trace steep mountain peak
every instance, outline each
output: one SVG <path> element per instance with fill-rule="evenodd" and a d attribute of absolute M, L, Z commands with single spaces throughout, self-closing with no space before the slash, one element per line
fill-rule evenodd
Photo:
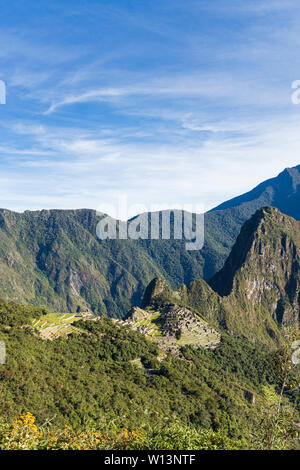
<path fill-rule="evenodd" d="M 274 185 L 275 191 L 278 193 L 277 198 L 280 192 L 280 198 L 285 197 L 291 198 L 294 193 L 298 191 L 298 186 L 300 183 L 300 164 L 299 166 L 284 169 L 278 176 L 278 177 L 274 179 Z"/>
<path fill-rule="evenodd" d="M 224 297 L 229 297 L 230 301 L 244 305 L 244 309 L 249 315 L 264 311 L 269 313 L 278 323 L 294 321 L 299 321 L 300 298 L 300 223 L 292 218 L 281 213 L 277 208 L 263 207 L 256 212 L 243 226 L 234 246 L 224 266 L 209 282 L 210 286 L 220 295 Z"/>
<path fill-rule="evenodd" d="M 152 280 L 146 288 L 142 302 L 142 308 L 145 308 L 151 305 L 156 301 L 163 298 L 165 302 L 172 296 L 173 292 L 168 284 L 164 279 L 157 277 Z"/>

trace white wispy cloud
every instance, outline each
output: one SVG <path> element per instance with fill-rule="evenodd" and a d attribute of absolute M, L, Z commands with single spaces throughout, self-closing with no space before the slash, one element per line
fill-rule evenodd
<path fill-rule="evenodd" d="M 43 114 L 50 114 L 60 107 L 77 103 L 83 103 L 93 101 L 105 101 L 118 96 L 122 96 L 126 94 L 126 90 L 111 88 L 113 89 L 106 89 L 94 90 L 90 91 L 77 95 L 71 95 L 66 97 L 62 100 L 52 104 Z"/>
<path fill-rule="evenodd" d="M 0 166 L 0 205 L 16 209 L 51 207 L 97 207 L 101 201 L 116 199 L 118 192 L 127 193 L 132 202 L 144 204 L 148 202 L 171 206 L 178 201 L 202 203 L 208 208 L 246 190 L 285 167 L 299 163 L 300 141 L 299 137 L 300 109 L 290 104 L 290 82 L 300 78 L 298 4 L 294 1 L 279 2 L 275 1 L 181 2 L 174 0 L 129 10 L 122 7 L 94 5 L 93 16 L 88 5 L 75 5 L 66 12 L 65 5 L 54 2 L 58 13 L 64 13 L 70 22 L 76 17 L 79 24 L 85 15 L 92 19 L 90 25 L 97 24 L 92 33 L 86 34 L 85 29 L 68 31 L 56 40 L 53 33 L 23 26 L 15 30 L 3 30 L 0 34 L 2 67 L 0 76 L 6 78 L 10 95 L 1 127 Z"/>
<path fill-rule="evenodd" d="M 300 117 L 296 115 L 292 118 L 278 119 L 270 118 L 263 121 L 242 123 L 232 121 L 229 125 L 219 122 L 211 123 L 211 132 L 201 146 L 197 145 L 197 134 L 202 133 L 203 129 L 185 130 L 190 133 L 188 140 L 184 139 L 177 145 L 170 143 L 152 143 L 146 146 L 142 143 L 128 143 L 115 135 L 107 139 L 99 138 L 95 132 L 76 137 L 76 129 L 49 128 L 19 127 L 20 133 L 31 131 L 35 144 L 47 150 L 37 158 L 25 150 L 21 162 L 16 151 L 17 172 L 14 159 L 11 159 L 11 168 L 6 168 L 4 172 L 6 180 L 4 187 L 8 194 L 16 194 L 14 188 L 17 180 L 19 185 L 18 194 L 24 189 L 24 195 L 20 199 L 9 203 L 16 209 L 50 207 L 66 208 L 79 207 L 97 208 L 101 202 L 117 203 L 118 195 L 126 193 L 131 203 L 147 205 L 150 201 L 159 205 L 171 207 L 178 202 L 200 204 L 208 209 L 222 201 L 224 193 L 231 197 L 251 188 L 262 180 L 273 176 L 287 166 L 299 164 L 300 137 L 299 133 Z M 41 196 L 37 203 L 35 195 L 38 191 Z M 49 158 L 47 152 L 52 152 L 55 158 Z M 221 131 L 222 138 L 217 137 Z M 181 125 L 178 121 L 178 132 Z"/>

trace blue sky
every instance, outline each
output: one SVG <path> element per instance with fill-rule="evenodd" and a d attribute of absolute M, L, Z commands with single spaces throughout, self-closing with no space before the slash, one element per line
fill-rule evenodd
<path fill-rule="evenodd" d="M 300 6 L 298 1 L 252 0 L 188 0 L 184 2 L 175 0 L 54 1 L 11 0 L 1 5 L 0 30 L 0 77 L 7 85 L 7 104 L 0 106 L 0 206 L 15 210 L 50 208 L 98 208 L 100 204 L 116 201 L 119 194 L 126 194 L 130 204 L 156 204 L 162 207 L 183 203 L 203 205 L 207 209 L 249 189 L 266 178 L 274 176 L 285 167 L 300 164 L 300 107 L 291 103 L 291 83 L 300 78 Z"/>

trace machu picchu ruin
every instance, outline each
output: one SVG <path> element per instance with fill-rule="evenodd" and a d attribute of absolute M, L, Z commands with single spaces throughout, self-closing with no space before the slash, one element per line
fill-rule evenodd
<path fill-rule="evenodd" d="M 157 343 L 161 349 L 167 352 L 178 355 L 180 347 L 187 345 L 192 345 L 197 348 L 207 348 L 214 349 L 220 344 L 221 336 L 216 330 L 212 328 L 197 314 L 185 307 L 180 306 L 176 304 L 168 304 L 159 310 L 148 307 L 144 309 L 137 307 L 133 307 L 129 312 L 126 321 L 117 320 L 117 322 L 136 330 L 143 334 L 153 341 Z"/>

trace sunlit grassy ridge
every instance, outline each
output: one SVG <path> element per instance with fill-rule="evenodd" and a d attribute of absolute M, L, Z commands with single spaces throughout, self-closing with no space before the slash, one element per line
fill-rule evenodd
<path fill-rule="evenodd" d="M 49 339 L 53 340 L 61 336 L 66 336 L 72 333 L 80 333 L 80 330 L 73 325 L 78 321 L 87 319 L 98 318 L 89 313 L 47 313 L 41 318 L 32 320 L 32 326 L 39 331 L 40 336 L 44 339 Z"/>

